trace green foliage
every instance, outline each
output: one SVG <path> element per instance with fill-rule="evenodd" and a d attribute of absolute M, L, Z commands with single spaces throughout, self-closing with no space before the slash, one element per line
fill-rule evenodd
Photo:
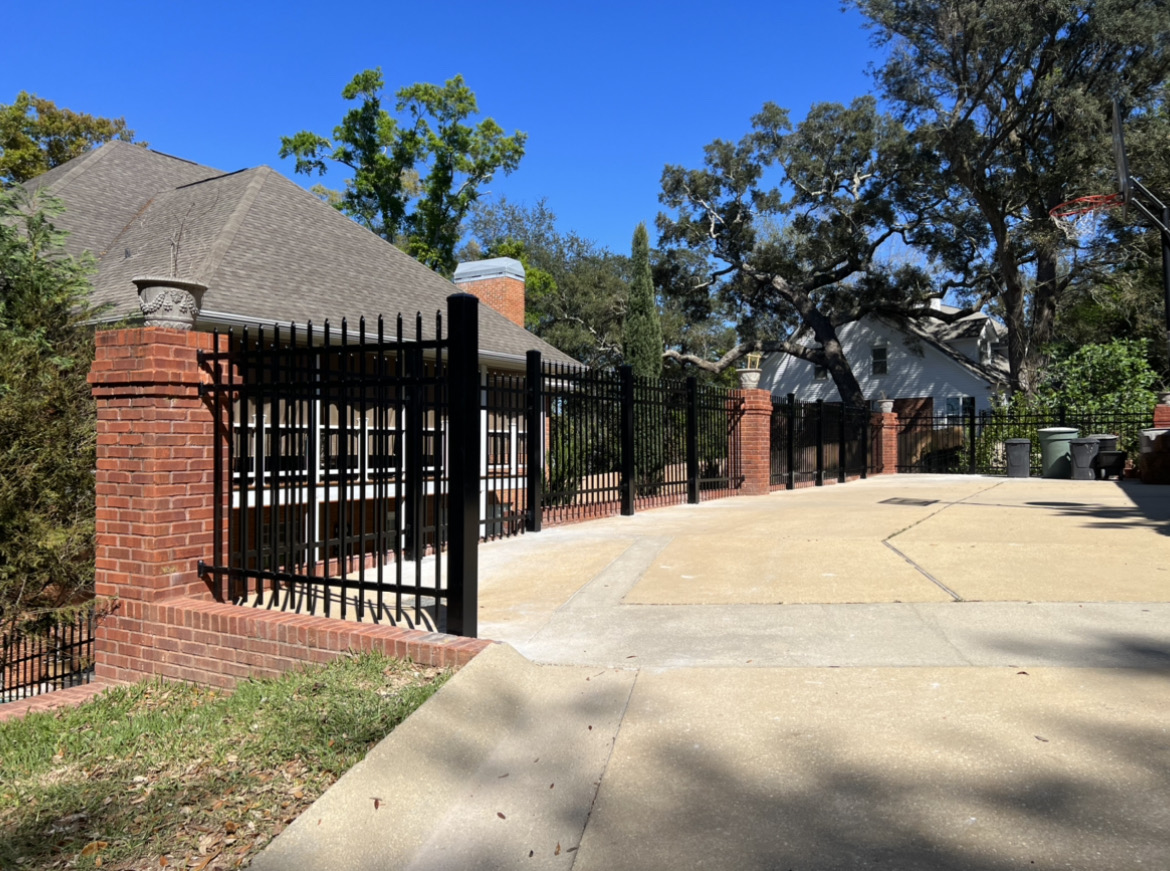
<path fill-rule="evenodd" d="M 341 210 L 389 241 L 398 244 L 419 261 L 445 275 L 453 275 L 462 222 L 496 172 L 511 173 L 523 158 L 526 135 L 518 131 L 509 136 L 489 117 L 474 125 L 465 123 L 479 112 L 475 95 L 458 75 L 441 86 L 419 82 L 396 92 L 396 118 L 383 108 L 381 68 L 358 73 L 342 92 L 343 99 L 359 102 L 334 130 L 332 140 L 306 130 L 281 139 L 280 157 L 295 156 L 297 173 L 324 175 L 329 160 L 343 165 L 353 173 L 338 201 Z"/>
<path fill-rule="evenodd" d="M 95 413 L 86 379 L 93 352 L 92 330 L 86 326 L 89 265 L 63 254 L 63 235 L 53 227 L 52 218 L 61 211 L 60 203 L 16 189 L 0 192 L 0 626 L 29 610 L 52 607 L 92 590 L 93 576 Z"/>
<path fill-rule="evenodd" d="M 624 326 L 623 345 L 625 362 L 632 367 L 635 375 L 650 378 L 661 377 L 663 366 L 663 336 L 655 297 L 650 258 L 648 235 L 644 224 L 639 224 L 633 237 L 631 266 L 632 280 Z"/>
<path fill-rule="evenodd" d="M 21 91 L 11 105 L 0 104 L 0 181 L 20 183 L 35 177 L 56 166 L 81 155 L 92 147 L 114 139 L 133 143 L 134 131 L 127 128 L 124 118 L 112 119 L 102 118 L 57 107 L 52 101 Z"/>
<path fill-rule="evenodd" d="M 1091 344 L 1055 354 L 1045 368 L 1031 405 L 1041 408 L 1063 408 L 1069 411 L 1088 413 L 1152 414 L 1156 399 L 1157 373 L 1149 366 L 1146 340 L 1115 339 L 1105 344 Z"/>

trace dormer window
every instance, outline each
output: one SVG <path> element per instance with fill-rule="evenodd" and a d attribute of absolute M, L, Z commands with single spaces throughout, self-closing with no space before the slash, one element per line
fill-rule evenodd
<path fill-rule="evenodd" d="M 828 370 L 826 366 L 818 366 L 814 366 L 814 379 L 818 381 L 828 380 Z"/>
<path fill-rule="evenodd" d="M 888 371 L 888 348 L 883 346 L 874 346 L 871 351 L 872 375 L 885 375 Z"/>

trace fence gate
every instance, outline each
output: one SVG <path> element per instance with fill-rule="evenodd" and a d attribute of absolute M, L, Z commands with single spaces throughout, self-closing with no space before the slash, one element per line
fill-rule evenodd
<path fill-rule="evenodd" d="M 476 300 L 458 295 L 449 299 L 449 335 L 444 338 L 441 314 L 428 326 L 419 316 L 408 333 L 400 315 L 391 333 L 381 319 L 373 330 L 362 321 L 355 332 L 343 321 L 340 330 L 289 327 L 230 334 L 226 351 L 200 355 L 213 377 L 204 390 L 217 408 L 222 446 L 215 465 L 215 536 L 212 559 L 200 568 L 216 580 L 223 600 L 344 619 L 395 622 L 475 636 L 475 544 L 479 534 L 480 406 L 477 349 Z"/>

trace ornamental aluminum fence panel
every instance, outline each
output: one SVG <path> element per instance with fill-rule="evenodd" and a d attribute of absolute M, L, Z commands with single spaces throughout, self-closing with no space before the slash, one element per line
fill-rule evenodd
<path fill-rule="evenodd" d="M 527 529 L 539 529 L 541 524 L 633 513 L 638 509 L 690 502 L 731 494 L 742 485 L 739 425 L 743 400 L 731 392 L 685 380 L 636 378 L 627 367 L 605 371 L 538 363 L 530 354 L 529 366 L 537 365 L 541 374 L 539 396 L 533 392 L 527 403 L 531 414 L 527 431 L 544 433 L 539 449 L 544 475 L 538 480 L 529 476 L 529 493 L 542 489 L 541 499 L 531 498 L 526 503 L 541 510 L 529 513 Z"/>
<path fill-rule="evenodd" d="M 474 597 L 474 577 L 468 579 L 468 528 L 480 535 L 480 462 L 481 392 L 476 355 L 475 310 L 457 296 L 448 301 L 452 334 L 444 338 L 441 314 L 426 329 L 420 315 L 409 333 L 400 315 L 390 331 L 380 317 L 374 330 L 361 321 L 356 330 L 294 326 L 229 334 L 226 350 L 200 355 L 212 376 L 203 391 L 218 411 L 222 447 L 215 462 L 215 538 L 212 555 L 200 568 L 213 578 L 224 601 L 347 619 L 400 622 L 474 636 L 476 618 L 465 607 Z M 444 574 L 442 552 L 458 537 L 458 547 L 447 557 L 448 571 Z M 507 394 L 507 384 L 487 391 L 489 395 Z"/>
<path fill-rule="evenodd" d="M 541 364 L 537 354 L 535 364 L 539 373 L 540 399 L 533 398 L 530 404 L 536 416 L 529 419 L 529 430 L 543 436 L 543 463 L 542 498 L 531 502 L 540 509 L 534 522 L 558 523 L 613 515 L 622 512 L 622 474 L 621 459 L 622 437 L 622 383 L 619 371 L 592 370 L 552 363 Z"/>
<path fill-rule="evenodd" d="M 772 489 L 792 489 L 799 486 L 820 485 L 827 480 L 845 481 L 850 477 L 867 477 L 873 453 L 869 410 L 844 407 L 841 403 L 799 402 L 792 393 L 785 398 L 774 397 L 771 419 L 770 484 Z"/>
<path fill-rule="evenodd" d="M 688 466 L 688 384 L 682 381 L 633 377 L 633 453 L 635 510 L 686 503 L 690 495 L 688 484 L 691 479 Z"/>
<path fill-rule="evenodd" d="M 1005 475 L 1007 471 L 1005 442 L 1009 439 L 1025 438 L 1031 441 L 1030 458 L 1031 475 L 1041 475 L 1041 460 L 1038 430 L 1053 427 L 1071 427 L 1077 429 L 1080 437 L 1105 434 L 1119 436 L 1118 449 L 1126 452 L 1131 460 L 1137 461 L 1141 430 L 1153 428 L 1153 411 L 1138 413 L 1102 410 L 1082 411 L 1057 409 L 1052 411 L 1026 413 L 1009 410 L 984 411 L 978 415 L 974 443 L 975 471 L 981 474 Z"/>
<path fill-rule="evenodd" d="M 898 471 L 918 473 L 951 473 L 1003 475 L 1007 474 L 1006 443 L 1008 439 L 1026 438 L 1031 442 L 1030 465 L 1033 476 L 1041 473 L 1039 430 L 1052 427 L 1073 427 L 1083 436 L 1107 434 L 1119 436 L 1118 448 L 1136 459 L 1141 430 L 1152 426 L 1152 413 L 1128 413 L 1105 411 L 1081 412 L 1070 410 L 1027 412 L 1003 409 L 975 413 L 972 406 L 957 415 L 920 415 L 900 420 L 898 426 Z"/>
<path fill-rule="evenodd" d="M 497 374 L 486 375 L 483 391 L 483 414 L 484 438 L 481 450 L 482 493 L 481 516 L 481 540 L 490 540 L 518 535 L 523 532 L 527 506 L 528 437 L 526 410 L 527 386 L 525 375 Z"/>
<path fill-rule="evenodd" d="M 93 603 L 84 606 L 30 617 L 7 627 L 0 636 L 0 703 L 15 701 L 48 692 L 88 683 L 92 680 L 94 659 L 94 636 L 98 617 Z"/>

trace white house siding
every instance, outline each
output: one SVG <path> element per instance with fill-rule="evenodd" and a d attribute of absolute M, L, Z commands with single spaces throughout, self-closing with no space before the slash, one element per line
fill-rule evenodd
<path fill-rule="evenodd" d="M 865 396 L 868 400 L 932 397 L 936 414 L 947 412 L 947 399 L 975 396 L 977 411 L 989 408 L 993 391 L 989 383 L 928 343 L 920 341 L 915 348 L 907 345 L 905 333 L 886 323 L 871 317 L 843 326 L 838 333 L 846 356 Z M 763 360 L 760 387 L 782 396 L 793 392 L 801 401 L 840 401 L 839 394 L 831 378 L 815 380 L 813 365 L 786 354 L 774 354 Z M 887 375 L 872 374 L 871 349 L 875 346 L 887 347 Z"/>

